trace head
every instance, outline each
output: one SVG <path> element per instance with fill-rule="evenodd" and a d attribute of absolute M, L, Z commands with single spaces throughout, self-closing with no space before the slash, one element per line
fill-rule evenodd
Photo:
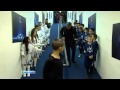
<path fill-rule="evenodd" d="M 77 27 L 77 23 L 75 22 L 74 21 L 74 26 Z"/>
<path fill-rule="evenodd" d="M 84 24 L 80 24 L 80 27 L 83 31 L 84 27 Z"/>
<path fill-rule="evenodd" d="M 52 47 L 54 51 L 59 51 L 57 52 L 62 53 L 64 49 L 64 44 L 63 40 L 59 39 L 54 39 L 52 43 Z"/>
<path fill-rule="evenodd" d="M 25 37 L 23 40 L 23 44 L 25 44 L 26 52 L 28 55 L 28 49 L 29 51 L 28 46 L 28 45 L 30 42 L 30 38 L 29 37 Z"/>
<path fill-rule="evenodd" d="M 42 26 L 42 22 L 40 22 L 39 21 L 38 26 Z"/>
<path fill-rule="evenodd" d="M 41 27 L 40 25 L 36 25 L 35 27 L 37 32 L 38 31 L 42 28 Z"/>
<path fill-rule="evenodd" d="M 89 31 L 90 36 L 91 35 L 94 34 L 95 30 L 94 28 L 90 28 Z"/>
<path fill-rule="evenodd" d="M 48 19 L 46 17 L 45 22 L 46 25 L 48 23 Z"/>
<path fill-rule="evenodd" d="M 76 24 L 78 21 L 79 20 L 75 20 Z"/>
<path fill-rule="evenodd" d="M 92 36 L 89 35 L 87 38 L 87 41 L 90 43 L 92 43 Z"/>
<path fill-rule="evenodd" d="M 47 26 L 48 29 L 51 28 L 51 23 L 48 23 Z"/>
<path fill-rule="evenodd" d="M 77 23 L 77 27 L 81 26 L 80 25 L 80 23 Z"/>
<path fill-rule="evenodd" d="M 97 39 L 97 34 L 92 34 L 92 39 L 95 40 Z"/>
<path fill-rule="evenodd" d="M 68 30 L 71 29 L 72 25 L 71 22 L 68 22 L 67 24 L 67 28 Z"/>
<path fill-rule="evenodd" d="M 33 38 L 36 37 L 34 38 L 38 37 L 37 33 L 37 29 L 35 28 L 33 28 L 31 32 L 31 37 L 32 43 L 34 41 Z"/>
<path fill-rule="evenodd" d="M 88 34 L 89 33 L 89 29 L 87 27 L 86 29 L 85 27 L 84 32 Z"/>

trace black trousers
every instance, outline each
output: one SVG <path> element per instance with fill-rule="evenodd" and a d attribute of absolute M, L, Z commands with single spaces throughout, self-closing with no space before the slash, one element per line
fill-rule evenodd
<path fill-rule="evenodd" d="M 65 42 L 67 55 L 69 64 L 71 64 L 70 59 L 70 48 L 72 51 L 72 61 L 75 61 L 75 58 L 76 46 L 74 42 L 73 43 Z"/>

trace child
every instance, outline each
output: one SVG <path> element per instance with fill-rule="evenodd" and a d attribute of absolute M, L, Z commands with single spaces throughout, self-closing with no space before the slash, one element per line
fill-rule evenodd
<path fill-rule="evenodd" d="M 86 28 L 84 30 L 84 43 L 88 42 L 87 41 L 87 38 L 89 34 L 89 30 L 90 29 Z"/>
<path fill-rule="evenodd" d="M 49 57 L 49 58 L 46 62 L 44 66 L 43 73 L 44 80 L 45 79 L 63 79 L 63 61 L 61 60 L 60 53 L 62 53 L 64 49 L 64 45 L 63 40 L 58 39 L 54 39 L 54 41 L 52 43 L 53 52 Z"/>
<path fill-rule="evenodd" d="M 91 69 L 92 63 L 93 63 L 95 59 L 94 59 L 96 55 L 95 48 L 92 42 L 92 37 L 89 35 L 87 40 L 89 41 L 85 44 L 84 48 L 85 58 L 85 62 L 84 60 L 85 67 L 87 72 L 88 78 L 91 78 Z"/>
<path fill-rule="evenodd" d="M 83 53 L 83 47 L 84 41 L 83 43 L 84 37 L 84 31 L 83 30 L 84 26 L 83 28 L 84 24 L 81 29 L 81 27 L 79 27 L 79 32 L 78 36 L 79 38 L 79 42 L 78 42 L 80 54 L 79 53 L 78 57 L 82 57 L 81 56 Z"/>
<path fill-rule="evenodd" d="M 26 71 L 27 68 L 29 72 L 30 71 L 30 66 L 32 66 L 32 61 L 34 60 L 35 56 L 35 54 L 41 51 L 42 50 L 40 50 L 32 45 L 31 43 L 30 45 L 30 38 L 29 37 L 25 37 L 22 44 L 21 48 L 22 62 L 22 67 L 23 71 Z M 26 73 L 23 73 L 23 77 L 26 77 Z M 28 76 L 29 78 L 30 74 L 31 73 L 28 73 L 27 77 Z"/>
<path fill-rule="evenodd" d="M 94 28 L 90 28 L 89 30 L 89 34 L 92 35 L 95 33 L 95 29 Z"/>
<path fill-rule="evenodd" d="M 99 50 L 98 42 L 96 41 L 97 37 L 97 35 L 95 34 L 92 35 L 93 44 L 95 48 L 95 52 L 97 55 L 98 48 Z M 94 61 L 96 61 L 96 54 L 95 56 Z M 92 70 L 94 67 L 94 62 L 93 65 Z"/>

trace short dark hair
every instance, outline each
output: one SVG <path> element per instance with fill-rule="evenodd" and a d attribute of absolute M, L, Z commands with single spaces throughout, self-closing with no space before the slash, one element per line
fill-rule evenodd
<path fill-rule="evenodd" d="M 59 39 L 54 39 L 52 43 L 52 46 L 53 50 L 57 50 L 64 45 L 63 40 Z"/>
<path fill-rule="evenodd" d="M 97 34 L 93 34 L 94 38 L 97 39 Z"/>
<path fill-rule="evenodd" d="M 68 21 L 67 26 L 72 26 L 72 24 L 73 23 L 69 22 Z"/>
<path fill-rule="evenodd" d="M 77 22 L 74 22 L 74 24 L 77 24 Z"/>
<path fill-rule="evenodd" d="M 47 23 L 47 27 L 50 28 L 51 27 L 51 23 Z"/>
<path fill-rule="evenodd" d="M 39 22 L 38 24 L 42 23 L 43 22 Z"/>
<path fill-rule="evenodd" d="M 39 25 L 35 25 L 35 28 L 39 27 L 37 26 Z"/>
<path fill-rule="evenodd" d="M 80 24 L 83 26 L 84 28 L 84 24 Z"/>
<path fill-rule="evenodd" d="M 93 28 L 89 28 L 94 32 L 95 32 L 95 29 Z"/>
<path fill-rule="evenodd" d="M 86 27 L 84 30 L 86 29 L 88 31 L 90 30 Z"/>

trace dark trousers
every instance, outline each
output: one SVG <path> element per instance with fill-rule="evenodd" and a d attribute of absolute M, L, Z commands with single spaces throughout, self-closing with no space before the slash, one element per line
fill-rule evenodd
<path fill-rule="evenodd" d="M 87 74 L 90 80 L 92 78 L 92 74 L 94 67 L 94 63 L 93 65 L 94 60 L 95 59 L 91 60 L 87 57 L 85 57 L 85 62 L 84 62 Z"/>
<path fill-rule="evenodd" d="M 75 43 L 67 43 L 66 41 L 65 45 L 66 43 L 66 49 L 68 60 L 69 64 L 71 64 L 70 59 L 70 48 L 72 51 L 72 61 L 76 60 L 75 59 L 75 55 L 76 47 Z"/>

